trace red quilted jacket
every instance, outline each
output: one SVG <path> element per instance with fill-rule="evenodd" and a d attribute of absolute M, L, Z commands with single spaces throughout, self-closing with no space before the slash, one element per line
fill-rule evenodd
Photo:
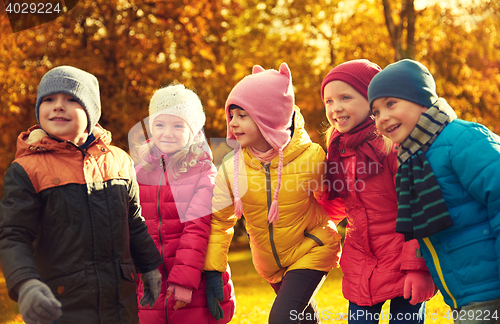
<path fill-rule="evenodd" d="M 354 149 L 345 147 L 339 147 L 342 166 L 347 181 L 348 195 L 343 201 L 348 215 L 344 246 L 340 262 L 341 268 L 344 274 L 342 287 L 344 297 L 355 304 L 362 306 L 370 306 L 403 295 L 403 286 L 407 270 L 421 270 L 428 271 L 424 260 L 418 252 L 419 244 L 415 239 L 405 243 L 403 235 L 395 232 L 397 213 L 397 199 L 395 187 L 395 178 L 398 166 L 396 157 L 397 151 L 393 150 L 386 156 L 382 162 L 384 170 L 379 174 L 356 182 L 356 158 Z M 369 143 L 384 150 L 383 141 L 380 137 Z M 337 224 L 341 219 L 334 220 Z"/>
<path fill-rule="evenodd" d="M 163 168 L 168 162 L 168 156 L 160 156 L 157 150 L 153 150 L 149 160 L 154 168 L 148 172 L 140 165 L 135 168 L 140 189 L 140 199 L 142 211 L 148 230 L 163 258 L 165 264 L 159 267 L 163 277 L 161 294 L 153 308 L 139 306 L 139 315 L 140 323 L 146 324 L 165 323 L 194 323 L 198 324 L 211 323 L 229 323 L 235 311 L 235 297 L 229 270 L 223 274 L 225 299 L 221 304 L 225 316 L 223 320 L 216 321 L 208 311 L 205 290 L 206 284 L 202 271 L 210 232 L 211 216 L 211 201 L 216 170 L 211 160 L 211 154 L 207 147 L 207 152 L 198 162 L 195 166 L 189 168 L 187 172 L 181 174 L 178 179 L 173 180 Z M 173 284 L 193 289 L 192 301 L 184 307 L 177 310 L 172 309 L 175 303 L 174 295 L 166 301 L 167 282 Z M 142 296 L 142 284 L 139 280 L 137 290 L 139 301 Z"/>

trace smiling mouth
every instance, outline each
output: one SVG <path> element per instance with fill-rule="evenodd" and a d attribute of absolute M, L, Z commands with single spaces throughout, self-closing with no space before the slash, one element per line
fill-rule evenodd
<path fill-rule="evenodd" d="M 234 133 L 235 138 L 236 137 L 239 137 L 245 134 L 243 133 Z"/>
<path fill-rule="evenodd" d="M 351 117 L 337 117 L 335 120 L 338 122 L 342 122 L 346 121 Z"/>
<path fill-rule="evenodd" d="M 70 120 L 62 117 L 55 117 L 48 120 L 53 121 L 68 121 Z"/>
<path fill-rule="evenodd" d="M 397 125 L 392 126 L 386 129 L 386 132 L 390 133 L 393 132 L 393 131 L 401 126 L 401 124 L 397 124 Z"/>

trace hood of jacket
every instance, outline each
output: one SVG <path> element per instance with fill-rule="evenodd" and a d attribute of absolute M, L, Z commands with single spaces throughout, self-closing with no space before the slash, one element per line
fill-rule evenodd
<path fill-rule="evenodd" d="M 26 131 L 21 133 L 18 137 L 16 145 L 17 147 L 15 158 L 17 159 L 26 156 L 42 152 L 51 151 L 55 153 L 66 150 L 68 144 L 78 147 L 77 145 L 69 141 L 59 141 L 51 137 L 38 125 L 34 125 Z M 94 129 L 94 135 L 95 137 L 94 144 L 99 138 L 106 146 L 111 144 L 111 133 L 104 129 L 99 124 Z"/>

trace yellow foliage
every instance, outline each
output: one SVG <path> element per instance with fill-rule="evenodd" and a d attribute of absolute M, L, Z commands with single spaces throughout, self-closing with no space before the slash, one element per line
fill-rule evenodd
<path fill-rule="evenodd" d="M 78 67 L 95 74 L 100 82 L 102 110 L 101 123 L 112 132 L 115 143 L 128 151 L 127 133 L 133 125 L 146 116 L 149 100 L 154 90 L 173 82 L 183 83 L 197 91 L 209 117 L 205 130 L 208 137 L 224 137 L 226 124 L 222 108 L 232 87 L 250 72 L 253 65 L 277 69 L 282 62 L 287 62 L 291 69 L 297 103 L 303 111 L 310 136 L 317 142 L 325 119 L 319 92 L 322 79 L 333 66 L 352 59 L 366 58 L 384 67 L 393 61 L 394 53 L 380 1 L 344 0 L 319 0 L 313 3 L 306 0 L 282 1 L 243 0 L 239 1 L 213 0 L 177 0 L 146 3 L 117 0 L 81 0 L 76 7 L 57 19 L 28 30 L 12 33 L 7 15 L 0 15 L 0 123 L 2 127 L 0 163 L 0 174 L 4 173 L 14 156 L 15 141 L 18 134 L 35 123 L 34 108 L 37 86 L 44 73 L 55 66 L 66 64 Z M 415 27 L 416 60 L 422 61 L 432 72 L 436 80 L 439 95 L 447 99 L 462 118 L 480 121 L 496 132 L 500 132 L 500 73 L 500 41 L 498 37 L 500 2 L 489 1 L 470 6 L 459 12 L 448 7 L 441 8 L 438 3 L 417 11 Z M 392 10 L 394 21 L 398 22 L 400 2 L 395 1 Z M 461 26 L 466 19 L 469 25 Z"/>

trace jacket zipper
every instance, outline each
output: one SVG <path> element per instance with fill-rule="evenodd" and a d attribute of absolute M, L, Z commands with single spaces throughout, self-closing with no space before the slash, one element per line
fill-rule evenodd
<path fill-rule="evenodd" d="M 163 246 L 161 232 L 161 226 L 162 222 L 160 205 L 161 197 L 160 192 L 161 194 L 161 186 L 164 175 L 166 171 L 166 167 L 164 159 L 162 155 L 161 160 L 163 173 L 162 171 L 159 182 L 158 191 L 157 209 L 159 218 L 158 233 L 158 235 L 160 243 L 160 252 L 162 260 L 163 261 L 164 260 L 163 255 Z M 166 323 L 168 323 L 167 310 L 167 299 L 165 299 L 164 308 L 165 317 Z M 167 280 L 168 276 L 168 275 L 165 264 L 166 263 L 162 262 L 162 266 L 164 270 L 166 278 Z M 168 283 L 166 284 L 167 288 L 168 288 Z"/>
<path fill-rule="evenodd" d="M 433 246 L 428 237 L 424 238 L 423 239 L 423 240 L 430 252 L 436 269 L 438 275 L 443 286 L 443 287 L 452 300 L 455 310 L 457 307 L 458 309 L 456 300 L 452 294 L 447 286 L 442 273 L 442 269 L 441 269 L 439 260 L 436 252 Z"/>
<path fill-rule="evenodd" d="M 271 182 L 270 172 L 269 168 L 271 163 L 262 163 L 263 166 L 265 170 L 266 180 L 267 203 L 268 207 L 268 214 L 272 203 Z M 283 268 L 280 261 L 276 248 L 274 241 L 273 224 L 269 223 L 268 227 L 269 233 L 269 237 L 272 251 L 276 262 L 279 268 Z"/>

